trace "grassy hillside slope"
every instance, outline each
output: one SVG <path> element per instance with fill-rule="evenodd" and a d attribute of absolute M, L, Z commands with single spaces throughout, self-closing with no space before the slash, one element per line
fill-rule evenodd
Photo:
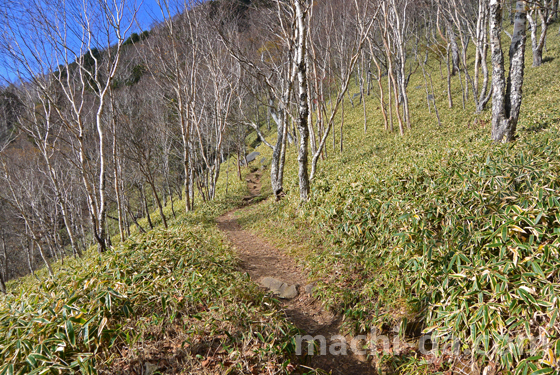
<path fill-rule="evenodd" d="M 160 226 L 145 234 L 136 234 L 101 256 L 92 250 L 82 258 L 55 265 L 56 275 L 50 279 L 44 271 L 38 272 L 39 281 L 30 276 L 9 282 L 9 294 L 0 298 L 0 374 L 67 374 L 72 373 L 95 374 L 142 374 L 151 373 L 200 374 L 288 372 L 294 327 L 287 322 L 276 301 L 266 294 L 243 273 L 239 271 L 234 253 L 214 224 L 213 218 L 239 204 L 246 187 L 238 181 L 230 179 L 228 197 L 221 186 L 219 199 L 191 214 L 178 216 L 167 231 Z"/>
<path fill-rule="evenodd" d="M 309 278 L 318 281 L 317 295 L 334 311 L 343 315 L 348 332 L 369 332 L 372 327 L 385 334 L 397 329 L 411 340 L 419 327 L 436 338 L 451 335 L 459 339 L 463 350 L 481 349 L 473 356 L 462 356 L 481 368 L 494 362 L 504 371 L 519 373 L 552 373 L 557 370 L 560 353 L 560 325 L 557 318 L 560 287 L 560 238 L 560 87 L 557 80 L 560 67 L 560 37 L 550 34 L 546 53 L 547 61 L 541 68 L 531 68 L 532 54 L 528 50 L 523 102 L 517 142 L 499 146 L 490 142 L 490 110 L 476 116 L 471 100 L 463 110 L 459 77 L 453 78 L 454 109 L 448 109 L 445 81 L 440 79 L 436 61 L 432 61 L 436 98 L 443 125 L 438 128 L 434 111 L 428 112 L 421 72 L 413 75 L 409 84 L 413 129 L 403 137 L 384 132 L 378 99 L 373 95 L 366 98 L 369 127 L 364 134 L 362 107 L 346 105 L 343 153 L 329 141 L 328 158 L 320 163 L 320 171 L 312 186 L 313 200 L 301 206 L 298 199 L 296 149 L 289 148 L 286 177 L 287 198 L 278 203 L 271 200 L 240 213 L 243 223 L 293 254 L 309 272 Z M 447 356 L 445 361 L 433 361 L 413 351 L 404 356 L 380 355 L 379 361 L 403 373 L 444 372 L 460 359 L 456 356 Z M 508 339 L 534 336 L 546 335 L 551 344 L 534 343 L 531 352 L 527 340 L 514 348 Z M 269 157 L 271 151 L 261 145 L 257 150 Z"/>
<path fill-rule="evenodd" d="M 537 70 L 527 66 L 525 92 L 517 143 L 497 146 L 490 142 L 489 112 L 476 116 L 470 102 L 462 109 L 459 77 L 453 78 L 454 109 L 447 108 L 444 81 L 438 78 L 437 62 L 432 63 L 437 102 L 443 125 L 438 128 L 434 112 L 428 112 L 421 73 L 414 74 L 409 85 L 413 129 L 403 137 L 384 132 L 376 94 L 366 97 L 368 130 L 364 133 L 362 108 L 346 102 L 344 152 L 339 152 L 339 128 L 334 148 L 331 141 L 312 188 L 312 201 L 301 206 L 297 192 L 297 160 L 294 146 L 288 149 L 285 188 L 288 194 L 280 203 L 270 199 L 241 211 L 239 221 L 293 255 L 318 283 L 314 293 L 333 311 L 343 316 L 347 332 L 367 332 L 376 327 L 380 332 L 412 339 L 420 328 L 439 338 L 452 333 L 461 342 L 461 349 L 483 348 L 473 356 L 463 355 L 471 368 L 497 363 L 503 372 L 549 374 L 557 370 L 560 353 L 560 325 L 557 318 L 560 288 L 560 195 L 560 86 L 557 79 L 560 68 L 560 37 L 550 34 L 545 64 Z M 219 199 L 189 215 L 181 214 L 171 222 L 169 231 L 159 227 L 145 234 L 138 234 L 101 256 L 91 251 L 84 259 L 57 264 L 55 279 L 38 272 L 41 282 L 30 276 L 9 283 L 10 295 L 0 297 L 0 374 L 95 373 L 143 373 L 161 368 L 173 373 L 290 373 L 295 329 L 286 319 L 275 302 L 238 270 L 236 257 L 212 221 L 221 213 L 239 205 L 246 190 L 231 167 L 226 195 L 226 173 L 221 174 Z M 417 351 L 372 353 L 387 370 L 403 373 L 444 373 L 457 364 L 458 356 L 421 356 Z M 545 332 L 551 346 L 536 344 L 532 351 L 515 349 L 504 337 L 534 336 Z M 270 195 L 269 180 L 263 179 L 263 196 Z M 269 158 L 271 152 L 262 145 L 257 150 Z"/>

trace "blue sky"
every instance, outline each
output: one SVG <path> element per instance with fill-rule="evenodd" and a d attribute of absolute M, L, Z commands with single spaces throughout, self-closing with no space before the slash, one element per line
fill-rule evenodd
<path fill-rule="evenodd" d="M 38 9 L 30 3 L 44 5 L 48 12 L 56 13 L 63 9 L 62 3 L 70 4 L 73 0 L 27 0 L 0 0 L 0 38 L 6 38 L 9 44 L 17 41 L 25 50 L 25 45 L 29 46 L 40 45 L 44 48 L 36 54 L 43 56 L 49 55 L 54 56 L 55 51 L 38 38 L 39 33 L 35 28 L 41 28 L 43 25 L 26 21 L 26 17 L 33 17 L 27 9 Z M 126 0 L 126 5 L 128 9 L 137 9 L 136 21 L 125 37 L 129 36 L 134 32 L 138 33 L 150 29 L 153 24 L 163 19 L 158 0 Z M 14 73 L 14 66 L 18 65 L 10 59 L 0 44 L 0 87 L 10 81 L 17 81 L 17 77 Z M 3 24 L 6 16 L 13 18 L 17 16 L 20 22 L 12 23 L 12 29 L 17 29 L 16 35 L 9 33 L 7 25 Z M 169 0 L 171 13 L 175 14 L 181 8 L 182 0 Z M 75 44 L 77 49 L 80 36 L 69 37 L 69 44 Z M 119 3 L 121 0 L 104 0 L 110 4 Z M 76 23 L 73 27 L 81 33 L 81 27 Z M 132 11 L 128 10 L 128 17 L 130 21 Z M 106 43 L 101 42 L 99 46 L 104 47 Z M 32 56 L 31 52 L 26 52 L 26 56 Z M 99 9 L 92 8 L 92 13 Z M 57 21 L 53 19 L 53 25 Z M 96 1 L 85 1 L 91 3 Z M 79 0 L 78 3 L 83 3 Z"/>
<path fill-rule="evenodd" d="M 142 28 L 142 31 L 150 28 L 154 21 L 158 21 L 158 22 L 162 20 L 162 16 L 160 8 L 156 0 L 145 0 L 140 4 L 139 2 L 139 10 L 137 15 L 137 19 Z M 177 2 L 169 1 L 172 3 L 176 3 L 171 5 L 171 10 L 176 10 L 177 6 Z"/>

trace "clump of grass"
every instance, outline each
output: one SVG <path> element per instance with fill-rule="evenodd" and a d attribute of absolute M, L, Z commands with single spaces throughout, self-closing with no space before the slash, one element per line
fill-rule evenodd
<path fill-rule="evenodd" d="M 159 229 L 131 238 L 107 253 L 100 256 L 93 253 L 60 269 L 56 277 L 17 291 L 3 298 L 0 304 L 0 347 L 2 359 L 0 374 L 85 373 L 117 373 L 141 367 L 147 362 L 187 373 L 206 372 L 262 372 L 268 367 L 281 371 L 288 365 L 292 344 L 290 336 L 295 331 L 279 311 L 276 302 L 266 295 L 244 274 L 238 271 L 236 260 L 216 229 L 204 225 L 178 224 L 167 230 Z M 160 349 L 151 354 L 145 349 L 155 345 Z"/>
<path fill-rule="evenodd" d="M 320 274 L 330 292 L 330 296 L 345 308 L 345 314 L 356 331 L 406 318 L 421 318 L 434 337 L 454 336 L 471 351 L 483 344 L 486 359 L 497 361 L 506 369 L 516 368 L 520 374 L 530 363 L 523 359 L 529 357 L 511 347 L 508 338 L 536 336 L 543 330 L 555 346 L 560 326 L 556 320 L 560 280 L 556 271 L 560 266 L 560 205 L 558 198 L 560 161 L 556 155 L 560 145 L 557 131 L 536 141 L 521 141 L 512 147 L 478 149 L 473 155 L 462 149 L 452 149 L 435 155 L 424 164 L 415 166 L 415 171 L 403 171 L 384 178 L 348 186 L 342 193 L 345 198 L 334 203 L 323 202 L 323 230 L 338 240 L 336 248 L 326 257 L 321 253 L 321 263 L 328 264 L 328 272 Z M 544 346 L 531 348 L 541 359 L 546 358 L 548 348 Z M 340 268 L 336 277 L 326 277 L 334 267 Z"/>

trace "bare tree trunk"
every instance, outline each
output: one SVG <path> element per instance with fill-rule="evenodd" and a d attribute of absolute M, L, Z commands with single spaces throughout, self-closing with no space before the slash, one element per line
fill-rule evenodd
<path fill-rule="evenodd" d="M 323 114 L 322 110 L 323 106 L 323 84 L 320 79 L 317 67 L 317 62 L 316 53 L 312 42 L 310 45 L 313 58 L 312 57 L 313 67 L 313 73 L 315 81 L 316 94 L 317 130 L 317 135 L 319 140 L 321 140 L 324 126 L 323 125 Z M 316 140 L 313 140 L 312 151 L 313 155 L 316 153 L 318 148 Z M 309 128 L 313 129 L 313 124 L 311 123 Z M 315 138 L 315 134 L 312 134 L 312 137 Z"/>
<path fill-rule="evenodd" d="M 275 146 L 274 144 L 271 165 L 271 182 L 273 193 L 278 201 L 284 195 L 283 188 L 283 179 L 284 159 L 287 136 L 287 120 L 284 106 L 281 102 L 281 106 L 277 112 L 274 108 L 273 110 L 274 103 L 273 99 L 269 99 L 269 107 L 270 113 L 277 126 L 277 138 Z M 291 94 L 291 85 L 292 87 L 291 79 L 286 83 L 288 86 L 283 95 L 283 99 L 289 98 Z"/>
<path fill-rule="evenodd" d="M 478 95 L 479 89 L 479 85 L 480 65 L 484 63 L 482 59 L 482 30 L 487 31 L 483 26 L 484 18 L 487 8 L 484 3 L 484 0 L 479 0 L 477 21 L 476 25 L 474 42 L 475 46 L 474 71 L 473 79 L 474 81 L 473 85 L 475 90 L 475 101 Z"/>
<path fill-rule="evenodd" d="M 390 132 L 394 131 L 393 113 L 392 96 L 393 96 L 392 91 L 391 77 L 389 73 L 389 68 L 387 68 L 387 77 L 388 97 L 388 112 L 389 116 Z"/>
<path fill-rule="evenodd" d="M 538 67 L 542 65 L 543 53 L 543 49 L 545 44 L 548 27 L 548 14 L 549 10 L 541 7 L 539 3 L 532 6 L 532 8 L 527 17 L 531 28 L 531 42 L 533 57 L 533 67 Z M 538 23 L 539 19 L 541 24 L 541 29 L 540 38 L 538 35 Z M 548 5 L 546 0 L 543 6 L 546 8 Z"/>
<path fill-rule="evenodd" d="M 278 164 L 278 177 L 279 184 L 283 185 L 283 180 L 285 163 L 286 149 L 288 145 L 287 143 L 289 139 L 288 133 L 288 129 L 289 125 L 288 122 L 288 115 L 284 111 L 283 118 L 283 123 L 282 127 L 283 131 L 282 140 Z M 284 99 L 285 99 L 284 103 L 288 103 L 288 101 L 291 96 L 292 84 L 294 80 L 293 77 L 290 80 L 289 85 L 290 89 L 287 92 Z M 284 194 L 283 190 L 280 195 L 281 196 L 277 196 L 277 199 L 281 198 Z"/>
<path fill-rule="evenodd" d="M 99 140 L 98 138 L 99 156 L 99 198 L 98 209 L 99 207 L 97 222 L 98 220 L 98 250 L 100 253 L 105 252 L 107 248 L 105 227 L 106 215 L 106 179 L 105 166 L 106 162 L 105 151 L 105 138 L 102 120 L 102 116 L 104 108 L 104 95 L 101 95 L 99 108 L 96 115 L 96 124 Z"/>
<path fill-rule="evenodd" d="M 341 103 L 341 116 L 340 135 L 340 153 L 343 153 L 344 148 L 343 145 L 344 139 L 343 135 L 344 121 L 344 98 Z"/>
<path fill-rule="evenodd" d="M 32 240 L 35 241 L 37 246 L 39 250 L 40 255 L 44 263 L 47 268 L 48 272 L 50 276 L 54 276 L 54 274 L 51 266 L 50 261 L 44 252 L 41 243 L 40 245 L 40 240 L 36 239 Z"/>
<path fill-rule="evenodd" d="M 146 217 L 150 227 L 152 230 L 154 227 L 153 222 L 152 222 L 148 204 L 147 198 L 145 194 L 145 190 L 143 184 L 140 188 L 141 197 L 144 207 Z"/>
<path fill-rule="evenodd" d="M 446 20 L 447 31 L 447 35 L 448 35 L 451 52 L 452 59 L 451 60 L 452 63 L 451 74 L 453 76 L 459 72 L 460 68 L 460 60 L 458 46 L 456 39 L 455 31 L 453 30 L 452 21 Z"/>
<path fill-rule="evenodd" d="M 453 101 L 451 91 L 451 66 L 450 68 L 451 63 L 449 55 L 450 55 L 450 47 L 448 44 L 447 49 L 446 57 L 447 75 L 447 86 L 448 102 L 449 108 L 453 108 Z"/>
<path fill-rule="evenodd" d="M 314 98 L 313 91 L 313 84 L 317 82 L 317 73 L 314 63 L 313 70 L 311 69 L 310 54 L 309 48 L 306 48 L 305 58 L 305 62 L 308 75 L 311 77 L 311 82 L 308 82 L 307 98 L 308 102 L 308 126 L 310 135 L 310 139 L 311 155 L 315 154 L 317 147 L 317 142 L 316 135 L 314 127 L 313 111 L 313 102 Z M 309 13 L 307 20 L 307 30 L 310 30 L 311 26 L 310 27 L 311 20 L 313 16 L 312 12 L 314 7 L 310 7 L 308 11 Z M 318 92 L 318 88 L 316 88 L 315 92 Z M 317 106 L 319 100 L 317 97 Z M 311 76 L 312 73 L 315 76 Z"/>
<path fill-rule="evenodd" d="M 410 3 L 407 1 L 399 5 L 404 6 L 402 17 L 399 11 L 399 7 L 394 0 L 392 0 L 392 10 L 394 17 L 394 24 L 392 24 L 394 44 L 396 48 L 398 57 L 397 72 L 397 86 L 400 92 L 400 96 L 396 96 L 397 112 L 399 112 L 399 106 L 402 98 L 403 119 L 406 124 L 407 129 L 411 129 L 410 115 L 409 111 L 408 98 L 406 87 L 407 86 L 406 71 L 405 33 L 408 26 L 407 11 L 406 9 Z M 403 128 L 403 126 L 400 113 L 397 113 L 399 121 L 400 128 Z M 401 130 L 401 135 L 403 135 L 405 131 Z"/>
<path fill-rule="evenodd" d="M 6 292 L 7 292 L 5 283 L 7 276 L 7 256 L 5 240 L 4 230 L 0 228 L 0 235 L 2 243 L 2 259 L 0 273 L 0 289 L 2 293 L 6 294 Z"/>
<path fill-rule="evenodd" d="M 416 50 L 416 57 L 420 65 L 422 71 L 425 84 L 427 98 L 429 110 L 431 114 L 430 101 L 430 94 L 433 101 L 433 104 L 438 124 L 441 128 L 441 122 L 437 106 L 436 97 L 433 86 L 433 82 L 431 74 L 425 69 L 425 65 L 427 61 L 428 55 L 426 55 L 426 59 L 423 61 L 421 61 Z M 430 91 L 428 91 L 428 83 L 427 76 L 429 77 Z"/>
<path fill-rule="evenodd" d="M 399 126 L 400 136 L 404 135 L 404 129 L 400 113 L 400 109 L 398 91 L 398 86 L 396 81 L 394 77 L 393 64 L 393 60 L 390 36 L 386 29 L 383 34 L 383 41 L 385 49 L 387 60 L 387 75 L 389 90 L 389 110 L 391 127 L 391 131 L 393 131 L 393 118 L 392 116 L 393 112 L 391 102 L 392 102 L 391 93 L 395 102 L 395 112 L 398 120 Z M 388 19 L 389 17 L 387 13 L 385 13 L 385 26 L 388 27 Z M 385 8 L 383 12 L 387 12 Z"/>
<path fill-rule="evenodd" d="M 487 64 L 488 44 L 488 33 L 489 11 L 486 0 L 480 0 L 476 31 L 476 48 L 474 85 L 476 91 L 474 95 L 478 95 L 478 100 L 475 96 L 477 103 L 476 113 L 481 113 L 485 108 L 492 94 L 492 90 L 488 90 L 489 78 L 489 72 Z M 482 87 L 479 87 L 479 66 L 482 70 L 483 80 Z"/>
<path fill-rule="evenodd" d="M 377 68 L 378 74 L 377 80 L 380 92 L 380 105 L 382 114 L 384 121 L 384 127 L 386 131 L 389 130 L 389 127 L 387 115 L 385 107 L 384 94 L 383 86 L 381 82 L 382 71 L 381 70 L 379 63 L 377 59 L 374 55 L 372 50 L 372 57 L 375 64 Z M 370 47 L 371 49 L 371 44 Z"/>
<path fill-rule="evenodd" d="M 468 48 L 468 39 L 465 43 L 461 29 L 459 29 L 459 37 L 461 42 L 462 48 L 462 55 L 464 64 L 465 84 L 462 79 L 461 70 L 458 71 L 460 84 L 461 84 L 462 104 L 463 109 L 467 108 L 466 107 L 466 102 L 468 99 L 468 82 L 470 78 L 468 73 L 468 69 L 466 63 L 466 52 Z"/>
<path fill-rule="evenodd" d="M 163 211 L 163 207 L 156 188 L 154 180 L 150 180 L 149 183 L 153 193 L 154 199 L 158 208 L 163 224 L 166 230 L 168 227 L 167 220 L 165 216 Z"/>
<path fill-rule="evenodd" d="M 185 192 L 185 211 L 189 213 L 192 209 L 192 205 L 190 197 L 189 184 L 189 177 L 191 166 L 190 156 L 189 152 L 190 128 L 185 114 L 182 109 L 180 112 L 180 122 L 182 142 L 183 164 L 184 175 L 185 174 L 183 183 Z M 179 102 L 178 104 L 181 108 L 183 105 L 180 93 L 178 94 Z"/>
<path fill-rule="evenodd" d="M 25 248 L 26 252 L 27 263 L 29 271 L 37 280 L 39 280 L 38 276 L 35 274 L 33 264 L 33 252 L 34 242 L 27 239 L 27 245 L 25 245 L 21 240 L 22 247 Z"/>
<path fill-rule="evenodd" d="M 272 189 L 275 196 L 278 201 L 283 193 L 283 186 L 282 182 L 279 178 L 280 168 L 280 157 L 282 149 L 284 142 L 283 119 L 279 119 L 277 123 L 277 138 L 276 143 L 274 147 L 271 162 L 271 179 Z"/>
<path fill-rule="evenodd" d="M 365 66 L 364 57 L 364 53 L 362 50 L 361 59 L 361 64 L 360 85 L 360 95 L 363 109 L 364 123 L 364 133 L 367 133 L 367 115 L 364 92 L 364 74 Z M 368 94 L 369 96 L 369 73 L 366 78 L 368 82 L 367 83 L 368 87 L 367 85 Z"/>
<path fill-rule="evenodd" d="M 225 192 L 226 198 L 228 194 L 229 182 L 229 177 L 230 161 L 228 157 L 228 159 L 226 171 L 226 187 Z"/>
<path fill-rule="evenodd" d="M 189 173 L 189 191 L 190 195 L 191 209 L 195 210 L 195 203 L 194 176 L 195 171 L 194 168 L 191 167 Z M 192 155 L 191 156 L 191 160 L 193 160 Z"/>
<path fill-rule="evenodd" d="M 132 212 L 130 210 L 128 206 L 127 205 L 126 210 L 128 214 L 132 220 L 136 225 L 139 230 L 140 233 L 146 233 L 145 229 L 139 224 L 136 218 Z"/>
<path fill-rule="evenodd" d="M 392 68 L 389 72 L 389 76 L 391 80 L 392 84 L 394 98 L 395 106 L 395 111 L 397 118 L 399 126 L 399 131 L 401 136 L 405 135 L 404 134 L 404 127 L 402 119 L 400 112 L 400 107 L 398 90 L 398 86 L 396 80 L 395 81 L 393 70 L 392 72 Z"/>
<path fill-rule="evenodd" d="M 400 81 L 400 94 L 402 98 L 403 106 L 403 116 L 406 123 L 407 129 L 411 130 L 411 125 L 409 107 L 407 91 L 406 72 L 406 64 L 405 66 L 406 61 L 404 59 L 406 55 L 405 54 L 402 46 L 398 46 L 401 51 L 401 63 L 400 70 L 401 68 Z"/>
<path fill-rule="evenodd" d="M 295 5 L 297 24 L 297 57 L 296 62 L 297 66 L 298 86 L 298 112 L 297 125 L 300 136 L 298 155 L 298 162 L 299 168 L 298 175 L 299 179 L 300 197 L 301 201 L 307 201 L 309 198 L 310 186 L 309 188 L 308 159 L 309 127 L 308 128 L 309 105 L 307 97 L 308 93 L 307 66 L 306 62 L 307 46 L 307 24 L 306 20 L 307 12 L 309 7 L 308 0 L 295 0 Z"/>
<path fill-rule="evenodd" d="M 121 187 L 121 174 L 120 161 L 118 151 L 118 147 L 115 116 L 114 99 L 113 94 L 111 89 L 110 95 L 111 111 L 111 121 L 113 137 L 112 142 L 113 170 L 113 174 L 115 194 L 117 205 L 117 213 L 118 217 L 119 233 L 121 241 L 124 242 L 125 240 L 124 218 Z"/>
<path fill-rule="evenodd" d="M 266 117 L 267 129 L 270 133 L 271 129 L 270 113 L 267 109 L 266 113 Z"/>
<path fill-rule="evenodd" d="M 309 111 L 308 120 L 309 137 L 310 143 L 311 152 L 312 156 L 316 151 L 317 149 L 317 145 L 316 143 L 317 141 L 314 126 L 313 109 L 312 100 L 313 102 L 311 88 L 309 87 L 310 85 L 308 87 L 308 113 Z M 307 64 L 307 65 L 309 69 L 309 64 Z"/>
<path fill-rule="evenodd" d="M 492 139 L 496 142 L 509 142 L 514 140 L 522 99 L 522 89 L 524 74 L 524 60 L 526 41 L 526 2 L 521 0 L 516 1 L 516 11 L 514 27 L 510 49 L 510 69 L 506 87 L 504 59 L 501 43 L 502 19 L 502 0 L 490 0 L 490 21 L 492 60 L 493 69 L 492 80 L 493 93 L 492 98 Z"/>
<path fill-rule="evenodd" d="M 4 294 L 8 293 L 7 292 L 5 281 L 3 274 L 0 274 L 0 291 Z"/>
<path fill-rule="evenodd" d="M 238 145 L 237 150 L 237 172 L 239 180 L 242 181 L 241 168 L 240 150 L 240 148 Z"/>

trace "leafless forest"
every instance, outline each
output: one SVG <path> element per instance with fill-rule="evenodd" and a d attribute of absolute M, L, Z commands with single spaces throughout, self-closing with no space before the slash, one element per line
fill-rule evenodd
<path fill-rule="evenodd" d="M 369 127 L 363 96 L 376 96 L 386 131 L 404 134 L 413 126 L 408 101 L 408 83 L 412 74 L 423 74 L 427 110 L 438 112 L 433 91 L 434 80 L 461 80 L 462 94 L 454 98 L 448 88 L 448 107 L 474 102 L 477 111 L 492 110 L 492 138 L 497 142 L 514 140 L 522 99 L 525 46 L 530 42 L 534 67 L 542 64 L 548 26 L 556 19 L 559 0 L 516 1 L 496 0 L 336 0 L 312 2 L 308 0 L 219 0 L 197 3 L 175 3 L 159 0 L 159 20 L 150 30 L 136 32 L 135 16 L 140 10 L 127 0 L 58 1 L 54 0 L 3 0 L 0 10 L 0 52 L 6 73 L 0 91 L 0 272 L 3 290 L 5 281 L 70 256 L 78 257 L 93 244 L 102 252 L 111 246 L 110 237 L 116 235 L 125 240 L 133 226 L 144 232 L 154 225 L 149 212 L 158 212 L 164 226 L 168 224 L 164 206 L 171 204 L 171 216 L 179 209 L 189 211 L 214 198 L 223 160 L 233 157 L 239 167 L 246 153 L 245 138 L 252 131 L 274 151 L 270 166 L 272 189 L 278 200 L 283 196 L 284 163 L 288 142 L 295 144 L 298 152 L 300 199 L 311 200 L 310 187 L 323 159 L 336 150 L 344 151 L 344 105 L 364 106 L 364 133 Z M 265 139 L 263 132 L 277 132 L 272 144 Z M 146 216 L 148 226 L 137 222 Z"/>

